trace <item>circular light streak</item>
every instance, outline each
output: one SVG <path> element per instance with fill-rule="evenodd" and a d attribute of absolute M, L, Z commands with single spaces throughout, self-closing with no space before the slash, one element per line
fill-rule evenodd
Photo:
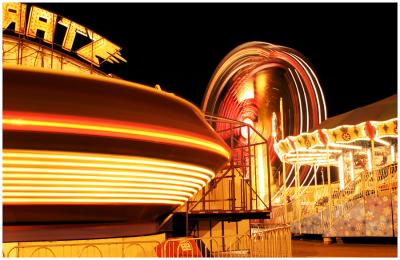
<path fill-rule="evenodd" d="M 79 153 L 60 151 L 48 151 L 5 149 L 3 153 L 3 201 L 4 205 L 27 204 L 79 204 L 83 203 L 96 204 L 124 203 L 126 204 L 153 203 L 179 205 L 184 203 L 205 185 L 214 175 L 213 171 L 199 166 L 179 162 L 135 156 L 120 156 L 103 154 Z"/>
<path fill-rule="evenodd" d="M 269 140 L 269 153 L 271 165 L 280 168 L 278 158 L 273 145 L 282 138 L 282 130 L 285 136 L 294 136 L 314 129 L 327 118 L 327 113 L 324 95 L 316 75 L 306 58 L 296 50 L 287 47 L 256 41 L 243 44 L 234 49 L 220 62 L 209 83 L 202 105 L 202 110 L 211 115 L 242 121 L 252 122 L 253 127 Z M 247 143 L 247 136 L 242 129 L 237 129 L 234 134 L 238 142 Z M 216 123 L 214 127 L 218 130 L 230 127 L 223 123 Z M 280 101 L 281 97 L 283 101 L 283 115 L 280 112 Z M 284 129 L 280 129 L 281 122 L 281 115 L 283 120 Z M 228 131 L 225 131 L 227 136 L 221 136 L 228 139 Z"/>
<path fill-rule="evenodd" d="M 306 132 L 318 126 L 327 116 L 325 99 L 317 78 L 311 67 L 303 56 L 295 50 L 285 47 L 262 42 L 251 42 L 241 45 L 230 52 L 221 62 L 215 71 L 210 81 L 203 100 L 202 108 L 205 113 L 243 121 L 243 115 L 252 114 L 254 125 L 263 129 L 263 134 L 268 137 L 272 134 L 270 124 L 272 112 L 279 114 L 279 99 L 283 97 L 284 108 L 285 136 Z"/>
<path fill-rule="evenodd" d="M 198 148 L 212 152 L 218 153 L 228 158 L 230 155 L 226 148 L 220 145 L 210 141 L 196 137 L 188 132 L 184 133 L 171 129 L 158 129 L 153 126 L 145 126 L 132 123 L 107 120 L 101 120 L 90 118 L 71 116 L 55 115 L 31 113 L 24 113 L 9 111 L 5 111 L 3 117 L 3 128 L 7 130 L 17 130 L 62 133 L 82 134 L 113 137 L 119 138 L 147 140 L 152 141 L 157 141 L 169 144 L 178 144 L 190 147 Z"/>

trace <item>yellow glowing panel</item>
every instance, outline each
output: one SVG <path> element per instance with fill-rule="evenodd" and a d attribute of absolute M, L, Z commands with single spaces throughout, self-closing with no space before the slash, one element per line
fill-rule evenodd
<path fill-rule="evenodd" d="M 15 32 L 19 34 L 24 34 L 25 32 L 25 24 L 26 10 L 27 6 L 26 4 L 16 3 L 3 3 L 3 12 L 2 27 L 4 31 L 10 24 L 14 22 L 15 24 Z"/>
<path fill-rule="evenodd" d="M 57 15 L 53 13 L 35 6 L 32 6 L 31 9 L 28 22 L 28 27 L 26 33 L 27 36 L 34 38 L 37 36 L 37 30 L 41 30 L 44 31 L 44 41 L 48 43 L 53 43 L 54 32 L 56 24 L 57 16 Z"/>
<path fill-rule="evenodd" d="M 349 145 L 337 143 L 329 143 L 328 145 L 331 147 L 335 147 L 347 149 L 352 149 L 361 150 L 362 148 L 361 146 L 355 145 Z"/>
<path fill-rule="evenodd" d="M 338 166 L 339 178 L 339 182 L 340 190 L 343 190 L 344 188 L 345 183 L 344 182 L 344 160 L 343 155 L 340 155 L 338 158 Z"/>
<path fill-rule="evenodd" d="M 272 120 L 271 118 L 272 126 L 272 135 L 275 139 L 277 135 L 277 127 L 278 129 L 277 123 L 277 119 L 276 114 L 274 111 L 272 114 Z"/>
<path fill-rule="evenodd" d="M 8 204 L 56 204 L 60 203 L 69 204 L 91 203 L 96 204 L 123 203 L 148 203 L 181 204 L 185 202 L 204 186 L 208 180 L 215 175 L 211 170 L 198 166 L 179 162 L 143 157 L 57 151 L 45 151 L 6 149 L 3 152 L 3 203 Z"/>
<path fill-rule="evenodd" d="M 97 66 L 101 66 L 99 60 L 96 56 L 98 56 L 112 63 L 112 61 L 119 62 L 118 60 L 126 61 L 121 55 L 120 51 L 122 48 L 116 45 L 104 38 L 94 33 L 93 34 L 92 39 L 95 39 L 94 42 L 84 46 L 77 50 L 77 54 L 82 58 Z"/>
<path fill-rule="evenodd" d="M 322 152 L 320 153 L 297 153 L 299 154 L 294 153 L 290 153 L 286 154 L 286 158 L 290 158 L 303 157 L 314 157 L 319 158 L 317 157 L 322 157 L 326 158 L 326 153 Z"/>
<path fill-rule="evenodd" d="M 367 163 L 368 171 L 371 172 L 372 170 L 372 156 L 371 149 L 368 148 L 367 151 L 367 161 L 368 159 Z"/>
<path fill-rule="evenodd" d="M 243 86 L 239 88 L 239 90 L 237 94 L 237 99 L 238 103 L 240 103 L 248 99 L 254 99 L 254 85 L 252 80 L 248 80 Z"/>
<path fill-rule="evenodd" d="M 85 27 L 63 17 L 58 23 L 68 28 L 67 29 L 63 41 L 62 48 L 66 50 L 71 51 L 76 34 L 76 33 L 80 33 L 82 35 L 87 36 L 86 29 Z"/>
<path fill-rule="evenodd" d="M 374 140 L 374 141 L 382 144 L 388 146 L 392 145 L 388 142 L 379 138 L 375 137 Z"/>
<path fill-rule="evenodd" d="M 138 140 L 157 141 L 177 145 L 181 145 L 203 149 L 220 154 L 229 159 L 231 153 L 220 145 L 212 142 L 189 135 L 173 132 L 173 128 L 169 131 L 162 131 L 156 128 L 150 128 L 140 127 L 134 124 L 114 124 L 105 121 L 86 118 L 66 118 L 62 116 L 52 117 L 47 115 L 9 112 L 3 112 L 3 129 L 32 131 L 55 132 L 92 135 L 132 139 Z"/>
<path fill-rule="evenodd" d="M 264 200 L 265 194 L 265 183 L 264 164 L 264 158 L 263 147 L 262 145 L 258 145 L 257 147 L 256 145 L 257 153 L 257 158 L 256 162 L 258 170 L 258 180 L 260 193 L 260 197 Z M 259 206 L 262 207 L 262 205 Z"/>
<path fill-rule="evenodd" d="M 362 140 L 370 140 L 365 131 L 366 121 L 356 125 L 344 125 L 338 126 L 332 129 L 322 129 L 322 131 L 328 135 L 328 141 L 326 145 L 330 147 L 342 149 L 350 149 L 361 150 L 362 146 L 350 144 Z M 385 121 L 369 121 L 378 130 L 374 140 L 379 143 L 388 146 L 391 144 L 381 138 L 385 137 L 397 137 L 397 118 L 393 118 Z M 311 133 L 303 133 L 293 138 L 295 142 L 296 147 L 295 151 L 302 152 L 312 151 L 319 152 L 318 150 L 312 149 L 313 148 L 324 145 L 321 140 L 319 144 L 312 140 L 320 139 L 320 137 L 317 130 Z M 276 150 L 280 158 L 285 157 L 294 150 L 290 145 L 290 138 L 288 137 L 283 140 L 279 141 L 276 146 Z M 309 143 L 308 146 L 304 141 L 306 136 Z M 342 131 L 345 127 L 346 132 Z M 297 140 L 301 140 L 300 144 Z M 323 154 L 324 150 L 320 150 Z M 356 130 L 359 132 L 356 134 Z"/>
<path fill-rule="evenodd" d="M 245 126 L 241 127 L 241 134 L 243 138 L 248 139 L 248 135 L 252 136 L 254 131 L 253 130 L 251 127 L 250 127 Z M 254 125 L 253 121 L 249 118 L 246 118 L 242 121 L 245 123 L 253 127 L 254 127 Z"/>
<path fill-rule="evenodd" d="M 349 152 L 350 169 L 350 173 L 351 181 L 354 181 L 355 177 L 354 170 L 353 152 L 351 152 L 353 151 Z"/>

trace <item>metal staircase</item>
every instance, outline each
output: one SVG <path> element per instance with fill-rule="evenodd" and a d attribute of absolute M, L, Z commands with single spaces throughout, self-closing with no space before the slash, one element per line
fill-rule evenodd
<path fill-rule="evenodd" d="M 271 205 L 270 187 L 269 183 L 270 177 L 270 170 L 267 163 L 265 168 L 260 168 L 256 158 L 262 156 L 263 161 L 268 161 L 268 141 L 252 126 L 239 121 L 206 115 L 206 119 L 210 124 L 225 141 L 231 149 L 231 160 L 216 176 L 210 183 L 194 196 L 184 205 L 177 209 L 174 214 L 186 215 L 186 235 L 195 235 L 199 226 L 198 222 L 202 220 L 233 221 L 239 221 L 245 219 L 266 219 L 270 217 Z M 266 181 L 262 188 L 258 182 L 260 169 L 264 171 Z M 250 138 L 245 139 L 239 133 L 243 131 L 249 133 Z M 268 190 L 261 195 L 260 189 Z"/>

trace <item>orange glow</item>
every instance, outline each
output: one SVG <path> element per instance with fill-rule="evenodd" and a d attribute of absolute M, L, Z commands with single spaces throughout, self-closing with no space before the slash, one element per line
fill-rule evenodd
<path fill-rule="evenodd" d="M 44 114 L 23 113 L 13 112 L 3 112 L 3 129 L 8 130 L 15 130 L 36 131 L 64 133 L 102 136 L 159 142 L 185 146 L 198 149 L 198 148 L 220 154 L 226 158 L 230 158 L 230 152 L 220 145 L 194 136 L 187 132 L 183 133 L 174 131 L 173 129 L 158 129 L 153 126 L 148 126 L 122 122 L 117 123 L 107 120 L 101 120 L 89 118 L 48 115 Z"/>
<path fill-rule="evenodd" d="M 74 22 L 64 17 L 62 17 L 60 21 L 58 23 L 68 28 L 67 29 L 63 42 L 62 47 L 62 48 L 66 50 L 71 51 L 72 49 L 73 43 L 75 39 L 76 33 L 78 33 L 82 35 L 87 36 L 85 27 Z"/>
<path fill-rule="evenodd" d="M 277 135 L 277 119 L 276 114 L 274 111 L 272 114 L 272 121 L 271 119 L 272 125 L 272 135 L 274 138 L 275 139 Z"/>
<path fill-rule="evenodd" d="M 150 178 L 146 179 L 128 179 L 132 182 L 120 182 L 116 181 L 110 182 L 109 178 L 103 182 L 97 176 L 93 181 L 87 182 L 86 185 L 92 187 L 106 187 L 110 186 L 142 188 L 147 188 L 168 189 L 172 190 L 174 186 L 165 185 L 165 184 L 160 184 Z M 13 186 L 20 185 L 43 186 L 50 186 L 55 187 L 60 186 L 64 186 L 64 179 L 68 179 L 67 176 L 61 176 L 57 179 L 49 180 L 52 176 L 50 175 L 41 176 L 44 178 L 38 178 L 34 180 L 30 180 L 26 181 L 25 179 L 30 177 L 32 175 L 26 174 L 7 174 L 7 178 L 11 180 L 3 180 L 3 184 Z M 184 182 L 167 182 L 166 184 L 175 184 L 180 186 L 177 190 L 187 191 L 194 193 L 198 191 L 194 188 L 186 187 Z M 82 185 L 82 178 L 76 176 L 76 181 L 71 180 L 67 180 L 71 187 L 78 186 Z M 197 185 L 198 190 L 201 186 Z M 144 183 L 139 182 L 142 181 L 144 181 Z"/>
<path fill-rule="evenodd" d="M 242 127 L 241 128 L 241 134 L 243 138 L 247 139 L 249 134 L 250 134 L 251 137 L 253 133 L 253 132 L 252 128 L 244 126 Z M 246 118 L 242 121 L 245 123 L 254 127 L 254 124 L 252 120 L 248 118 Z"/>
<path fill-rule="evenodd" d="M 124 193 L 117 193 L 115 192 L 101 193 L 105 191 L 100 190 L 96 190 L 92 192 L 84 192 L 82 191 L 72 192 L 68 190 L 61 190 L 50 192 L 45 189 L 41 189 L 36 191 L 29 191 L 29 189 L 25 189 L 18 191 L 14 191 L 7 188 L 3 191 L 4 197 L 23 198 L 28 198 L 32 199 L 39 198 L 93 198 L 102 198 L 125 199 L 147 199 L 151 197 L 153 199 L 169 199 L 179 201 L 185 201 L 188 197 L 180 196 L 176 196 L 165 194 L 146 194 L 142 191 L 138 192 Z"/>
<path fill-rule="evenodd" d="M 25 19 L 21 19 L 21 17 L 26 17 L 26 12 L 27 6 L 26 4 L 18 3 L 3 3 L 3 4 L 2 8 L 3 12 L 2 27 L 4 31 L 11 23 L 15 23 L 15 32 L 21 34 L 25 33 Z"/>
<path fill-rule="evenodd" d="M 126 61 L 121 55 L 120 51 L 122 48 L 114 44 L 106 39 L 95 33 L 89 30 L 88 29 L 89 37 L 94 41 L 82 47 L 76 51 L 77 55 L 91 63 L 99 67 L 100 67 L 100 62 L 96 55 L 111 63 L 119 63 L 119 60 Z"/>
<path fill-rule="evenodd" d="M 28 24 L 26 32 L 26 35 L 30 37 L 36 38 L 37 30 L 41 30 L 44 32 L 44 36 L 43 40 L 48 43 L 53 43 L 54 33 L 55 28 L 56 24 L 57 15 L 53 13 L 35 6 L 32 6 L 29 16 Z"/>
<path fill-rule="evenodd" d="M 254 99 L 254 85 L 252 80 L 249 80 L 240 88 L 238 93 L 237 94 L 237 100 L 239 104 L 245 100 L 250 99 Z"/>
<path fill-rule="evenodd" d="M 174 200 L 160 199 L 138 199 L 116 198 L 100 198 L 102 199 L 96 198 L 28 198 L 30 199 L 24 198 L 13 198 L 11 199 L 3 197 L 3 204 L 33 204 L 31 205 L 38 204 L 88 204 L 92 203 L 99 204 L 134 204 L 138 203 L 149 204 L 160 204 L 177 205 L 181 205 L 185 203 L 183 202 Z"/>
<path fill-rule="evenodd" d="M 338 143 L 329 143 L 329 146 L 332 147 L 344 148 L 348 149 L 352 149 L 361 150 L 362 148 L 361 146 L 357 145 L 349 145 Z"/>
<path fill-rule="evenodd" d="M 40 185 L 64 185 L 63 182 L 67 180 L 71 184 L 82 185 L 82 181 L 87 181 L 87 185 L 94 185 L 99 184 L 103 186 L 113 185 L 122 186 L 151 186 L 155 188 L 160 188 L 159 184 L 171 184 L 176 186 L 170 186 L 171 188 L 178 187 L 183 190 L 189 188 L 201 189 L 203 185 L 191 182 L 191 179 L 183 181 L 173 181 L 178 177 L 174 176 L 170 176 L 171 180 L 166 177 L 168 176 L 161 176 L 149 174 L 141 174 L 146 176 L 140 176 L 136 174 L 132 177 L 104 176 L 107 173 L 97 172 L 93 172 L 93 176 L 74 174 L 69 171 L 63 171 L 67 174 L 62 174 L 62 172 L 57 172 L 57 174 L 48 174 L 55 172 L 50 172 L 43 174 L 46 171 L 41 170 L 33 171 L 25 168 L 21 169 L 16 168 L 12 169 L 8 168 L 2 171 L 7 172 L 7 176 L 3 174 L 3 183 L 8 183 L 12 184 L 36 182 Z M 36 177 L 32 180 L 32 176 Z M 10 182 L 6 180 L 10 178 Z M 24 181 L 28 179 L 30 181 Z M 41 174 L 36 174 L 40 172 Z"/>
<path fill-rule="evenodd" d="M 394 146 L 392 144 L 390 147 L 391 161 L 394 162 L 396 161 L 395 150 Z"/>
<path fill-rule="evenodd" d="M 321 158 L 326 158 L 326 154 L 321 152 L 322 153 L 303 153 L 295 154 L 291 153 L 291 154 L 289 153 L 285 155 L 285 158 L 290 158 L 305 157 L 309 157 L 318 158 L 323 157 Z"/>
<path fill-rule="evenodd" d="M 43 151 L 4 149 L 3 154 L 3 203 L 8 204 L 50 204 L 65 203 L 69 204 L 84 203 L 104 204 L 111 203 L 147 203 L 180 204 L 184 203 L 206 184 L 215 174 L 208 169 L 185 163 L 150 158 L 131 156 L 125 156 L 57 151 Z"/>
<path fill-rule="evenodd" d="M 320 152 L 313 148 L 326 146 L 333 148 L 338 148 L 339 152 L 343 152 L 346 149 L 362 150 L 362 146 L 356 144 L 356 142 L 361 140 L 366 141 L 370 140 L 365 130 L 366 121 L 355 125 L 344 125 L 338 126 L 332 129 L 325 129 L 317 130 L 311 133 L 303 133 L 293 138 L 296 145 L 296 149 L 290 146 L 292 140 L 288 137 L 278 142 L 276 151 L 281 159 L 289 153 L 295 151 L 303 153 L 309 151 Z M 393 118 L 385 121 L 369 121 L 370 124 L 378 130 L 374 139 L 374 140 L 379 143 L 390 147 L 390 142 L 383 140 L 384 137 L 397 137 L 397 118 Z M 350 140 L 344 140 L 341 133 L 343 128 L 347 128 Z M 320 142 L 311 142 L 311 146 L 307 146 L 305 141 L 303 141 L 304 137 L 308 137 L 308 140 L 313 139 L 318 139 Z M 321 135 L 317 133 L 320 131 L 329 138 L 325 144 L 321 139 Z M 322 153 L 326 153 L 324 151 L 320 149 Z"/>
<path fill-rule="evenodd" d="M 354 172 L 354 167 L 353 152 L 351 151 L 350 150 L 349 155 L 350 169 L 350 173 L 351 181 L 354 181 L 355 177 Z"/>
<path fill-rule="evenodd" d="M 107 171 L 98 170 L 94 169 L 89 170 L 71 169 L 59 169 L 45 168 L 37 167 L 39 168 L 17 167 L 3 167 L 3 172 L 16 173 L 35 173 L 39 174 L 44 173 L 49 173 L 58 175 L 60 174 L 75 175 L 79 175 L 85 177 L 88 175 L 92 176 L 101 175 L 108 175 L 112 174 L 114 176 L 127 176 L 144 177 L 159 178 L 174 179 L 178 178 L 181 180 L 187 181 L 199 184 L 199 185 L 204 186 L 206 182 L 201 180 L 174 175 L 158 174 L 157 171 L 155 175 L 152 171 L 152 173 L 137 172 L 131 171 L 127 172 Z M 56 178 L 55 176 L 51 178 Z"/>
<path fill-rule="evenodd" d="M 211 178 L 207 176 L 209 172 L 204 172 L 207 174 L 205 177 L 204 173 L 199 174 L 195 172 L 191 171 L 187 171 L 175 168 L 166 168 L 165 165 L 160 167 L 158 166 L 138 165 L 124 165 L 97 163 L 58 162 L 50 161 L 37 161 L 21 160 L 23 161 L 17 160 L 6 160 L 7 164 L 14 165 L 24 165 L 24 166 L 28 165 L 33 166 L 38 165 L 40 166 L 45 165 L 50 167 L 54 166 L 58 168 L 61 166 L 70 167 L 80 167 L 77 169 L 93 168 L 123 170 L 129 170 L 130 172 L 134 171 L 143 172 L 149 172 L 153 171 L 155 167 L 159 167 L 158 171 L 164 173 L 170 173 L 182 175 L 198 177 L 207 181 L 209 181 Z M 51 171 L 54 167 L 48 169 Z M 84 170 L 80 171 L 84 173 Z"/>

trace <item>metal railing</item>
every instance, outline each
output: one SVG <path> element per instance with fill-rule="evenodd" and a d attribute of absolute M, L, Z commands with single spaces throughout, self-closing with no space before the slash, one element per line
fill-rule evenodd
<path fill-rule="evenodd" d="M 266 192 L 261 195 L 258 182 L 258 172 L 257 157 L 263 148 L 266 153 L 268 153 L 268 141 L 253 126 L 239 121 L 207 115 L 204 115 L 207 121 L 225 141 L 231 150 L 231 160 L 228 164 L 203 190 L 198 193 L 188 202 L 189 208 L 189 212 L 199 211 L 203 212 L 219 210 L 222 211 L 233 211 L 238 210 L 243 211 L 247 211 L 259 209 L 271 209 L 270 183 L 266 184 Z M 238 134 L 242 131 L 246 132 L 250 138 L 244 139 Z M 270 181 L 270 168 L 266 167 L 267 180 Z M 263 157 L 268 158 L 268 154 Z"/>
<path fill-rule="evenodd" d="M 292 257 L 291 240 L 291 227 L 287 225 L 281 227 L 258 229 L 257 232 L 240 236 L 227 236 L 203 238 L 181 238 L 171 239 L 165 242 L 163 246 L 163 253 L 162 257 L 230 257 Z"/>
<path fill-rule="evenodd" d="M 45 242 L 25 245 L 24 242 L 18 243 L 18 245 L 13 247 L 6 252 L 4 250 L 5 244 L 3 244 L 3 256 L 6 257 L 157 257 L 156 248 L 162 244 L 158 241 L 141 241 L 119 242 L 89 242 L 61 243 L 53 241 L 51 242 Z"/>
<path fill-rule="evenodd" d="M 90 242 L 86 241 L 79 243 L 61 243 L 58 241 L 47 242 L 24 245 L 23 241 L 5 252 L 3 243 L 3 257 L 72 257 L 76 258 L 85 257 L 161 257 L 165 258 L 186 257 L 292 257 L 291 240 L 291 229 L 289 225 L 276 227 L 262 226 L 251 229 L 254 231 L 248 234 L 240 236 L 226 236 L 202 238 L 190 238 L 186 237 L 180 238 L 170 239 L 164 242 L 154 241 L 107 242 Z"/>
<path fill-rule="evenodd" d="M 339 216 L 343 216 L 348 213 L 354 206 L 358 204 L 360 200 L 373 196 L 391 196 L 396 193 L 397 187 L 397 163 L 395 163 L 376 169 L 377 182 L 378 186 L 376 190 L 374 186 L 373 172 L 360 172 L 355 179 L 342 190 L 339 189 L 338 185 L 333 183 L 331 200 L 332 198 L 332 208 L 330 213 L 326 211 L 326 213 L 335 215 L 335 221 L 339 221 L 343 220 Z M 304 201 L 304 197 L 297 197 L 287 204 L 288 211 L 287 212 L 288 216 L 285 220 L 284 215 L 285 213 L 283 205 L 274 207 L 271 214 L 272 223 L 288 223 L 293 224 L 296 220 L 299 224 L 304 218 L 318 214 L 321 216 L 322 226 L 325 231 L 329 230 L 332 223 L 330 222 L 328 217 L 323 217 L 325 211 L 328 210 L 328 195 L 326 189 L 316 197 L 314 201 Z"/>

